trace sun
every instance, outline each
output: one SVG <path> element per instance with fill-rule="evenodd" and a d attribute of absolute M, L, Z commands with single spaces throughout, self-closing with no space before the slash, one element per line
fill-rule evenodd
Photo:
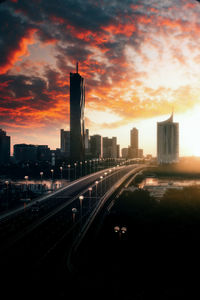
<path fill-rule="evenodd" d="M 199 135 L 200 129 L 200 106 L 198 105 L 193 108 L 186 113 L 175 117 L 179 123 L 179 128 L 180 137 L 179 135 L 180 145 L 180 153 L 181 151 L 184 157 L 184 155 L 189 156 L 200 156 L 200 133 Z"/>

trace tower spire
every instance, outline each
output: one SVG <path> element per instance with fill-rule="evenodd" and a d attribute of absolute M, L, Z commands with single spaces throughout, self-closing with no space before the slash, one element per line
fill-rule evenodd
<path fill-rule="evenodd" d="M 78 62 L 76 62 L 76 73 L 78 73 Z"/>

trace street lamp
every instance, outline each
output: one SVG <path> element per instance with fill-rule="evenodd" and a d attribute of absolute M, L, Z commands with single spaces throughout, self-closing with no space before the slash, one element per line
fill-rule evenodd
<path fill-rule="evenodd" d="M 52 174 L 52 180 L 53 182 L 53 177 L 54 171 L 53 169 L 50 170 Z"/>
<path fill-rule="evenodd" d="M 5 181 L 6 186 L 7 188 L 6 189 L 7 203 L 7 210 L 8 208 L 8 189 L 9 181 Z"/>
<path fill-rule="evenodd" d="M 80 173 L 80 177 L 82 177 L 82 162 L 80 162 L 80 166 L 81 172 Z"/>
<path fill-rule="evenodd" d="M 89 190 L 89 210 L 91 207 L 91 197 L 92 187 L 89 187 L 88 192 Z"/>
<path fill-rule="evenodd" d="M 81 225 L 82 223 L 82 202 L 84 198 L 84 196 L 82 195 L 79 196 L 80 204 L 80 211 Z"/>
<path fill-rule="evenodd" d="M 106 191 L 107 185 L 106 187 L 107 180 L 106 175 L 107 177 L 107 172 L 104 173 L 105 177 L 105 193 Z"/>
<path fill-rule="evenodd" d="M 93 161 L 89 160 L 90 170 L 90 175 L 91 173 L 91 162 Z"/>
<path fill-rule="evenodd" d="M 97 187 L 99 182 L 97 181 L 95 181 L 96 189 L 96 202 L 97 200 Z"/>
<path fill-rule="evenodd" d="M 117 235 L 118 233 L 119 240 L 121 240 L 122 235 L 126 234 L 127 232 L 127 227 L 125 226 L 119 227 L 121 226 L 116 226 L 114 227 L 114 231 Z"/>
<path fill-rule="evenodd" d="M 75 224 L 75 215 L 77 214 L 78 210 L 76 208 L 72 208 L 72 212 L 73 224 Z"/>
<path fill-rule="evenodd" d="M 85 161 L 85 176 L 86 174 L 87 161 Z"/>
<path fill-rule="evenodd" d="M 60 169 L 61 175 L 61 181 L 62 179 L 62 173 L 63 167 L 61 165 Z"/>
<path fill-rule="evenodd" d="M 27 199 L 28 187 L 28 183 L 27 182 L 29 177 L 27 176 L 24 177 L 24 178 L 26 181 L 26 197 Z"/>
<path fill-rule="evenodd" d="M 103 176 L 100 176 L 101 184 L 101 196 L 102 194 L 102 184 Z"/>
<path fill-rule="evenodd" d="M 71 165 L 70 164 L 66 167 L 68 167 L 68 181 L 70 181 L 70 169 Z"/>
<path fill-rule="evenodd" d="M 40 172 L 41 180 L 41 185 L 42 183 L 43 172 Z"/>
<path fill-rule="evenodd" d="M 76 169 L 77 163 L 74 163 L 75 171 L 75 181 L 76 179 Z"/>

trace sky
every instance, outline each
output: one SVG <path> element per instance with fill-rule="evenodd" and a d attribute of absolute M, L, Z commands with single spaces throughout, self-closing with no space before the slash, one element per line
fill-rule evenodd
<path fill-rule="evenodd" d="M 198 133 L 200 128 L 200 2 L 193 0 L 97 0 L 30 0 L 0 0 L 0 125 L 11 137 L 12 145 L 18 143 L 47 144 L 53 149 L 60 147 L 60 128 L 69 129 L 69 72 L 75 72 L 77 60 L 79 64 L 79 73 L 85 78 L 86 92 L 85 123 L 91 134 L 99 134 L 110 137 L 116 136 L 121 147 L 127 147 L 130 143 L 130 130 L 134 127 L 139 128 L 139 147 L 144 149 L 144 154 L 151 154 L 156 155 L 156 126 L 157 122 L 167 119 L 174 110 L 174 122 L 179 122 L 180 132 L 180 155 L 200 155 L 200 138 Z"/>

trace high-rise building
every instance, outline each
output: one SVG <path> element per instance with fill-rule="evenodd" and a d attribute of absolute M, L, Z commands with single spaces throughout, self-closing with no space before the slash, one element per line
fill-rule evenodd
<path fill-rule="evenodd" d="M 70 157 L 71 161 L 83 161 L 85 156 L 85 137 L 84 118 L 85 96 L 85 86 L 84 79 L 78 72 L 78 62 L 77 65 L 76 73 L 70 73 Z"/>
<path fill-rule="evenodd" d="M 128 148 L 128 158 L 137 158 L 138 156 L 138 130 L 137 128 L 133 128 L 130 132 L 130 146 Z"/>
<path fill-rule="evenodd" d="M 103 158 L 117 158 L 117 138 L 115 137 L 110 138 L 106 137 L 103 137 Z"/>
<path fill-rule="evenodd" d="M 9 162 L 10 156 L 10 136 L 7 136 L 5 130 L 4 132 L 1 128 L 0 130 L 0 164 L 4 164 Z"/>
<path fill-rule="evenodd" d="M 117 158 L 120 158 L 120 146 L 121 145 L 117 144 Z"/>
<path fill-rule="evenodd" d="M 157 122 L 157 159 L 158 163 L 162 164 L 163 163 L 169 163 L 178 162 L 179 158 L 179 123 L 177 123 L 173 122 L 173 112 L 169 119 L 166 120 L 162 122 Z"/>
<path fill-rule="evenodd" d="M 138 130 L 137 128 L 133 128 L 130 132 L 130 146 L 128 148 L 128 158 L 142 158 L 143 156 L 143 149 L 139 149 L 139 137 Z"/>
<path fill-rule="evenodd" d="M 86 129 L 85 132 L 85 152 L 88 153 L 89 153 L 89 129 Z"/>
<path fill-rule="evenodd" d="M 135 149 L 138 149 L 138 129 L 134 128 L 130 131 L 130 146 Z"/>
<path fill-rule="evenodd" d="M 94 136 L 90 136 L 90 150 L 92 158 L 101 158 L 102 156 L 102 137 L 99 135 L 92 135 Z"/>
<path fill-rule="evenodd" d="M 122 158 L 125 158 L 125 160 L 128 156 L 128 148 L 122 148 L 121 153 L 122 151 Z"/>
<path fill-rule="evenodd" d="M 63 153 L 66 157 L 67 158 L 71 157 L 70 156 L 70 131 L 66 131 L 63 129 L 61 129 L 60 132 L 60 145 L 61 153 Z"/>

